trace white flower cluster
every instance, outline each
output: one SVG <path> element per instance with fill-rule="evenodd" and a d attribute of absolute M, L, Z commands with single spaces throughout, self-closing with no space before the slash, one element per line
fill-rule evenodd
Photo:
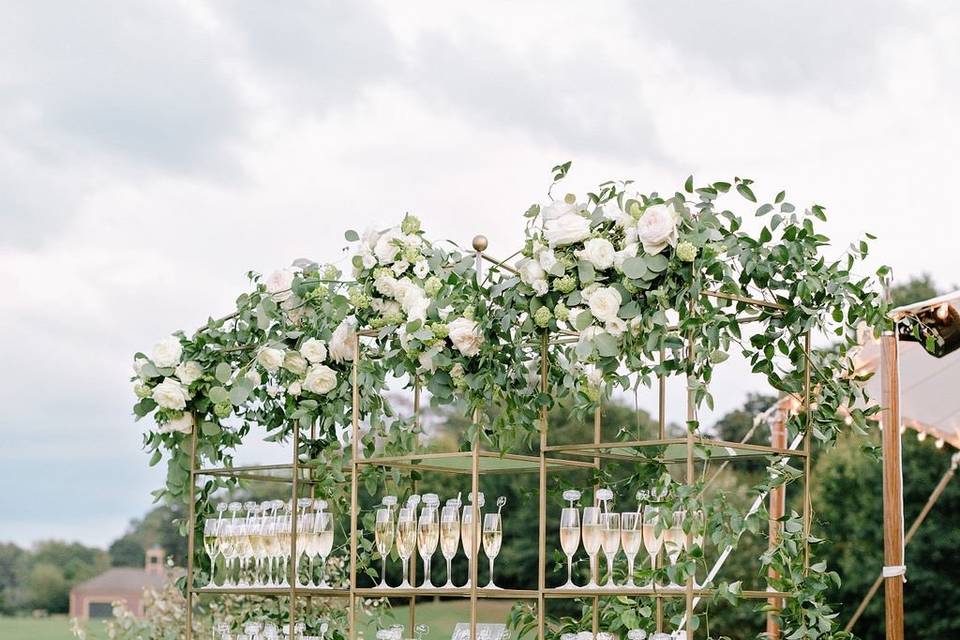
<path fill-rule="evenodd" d="M 195 423 L 193 415 L 185 410 L 192 395 L 189 387 L 203 376 L 203 368 L 194 360 L 182 361 L 183 349 L 179 339 L 174 336 L 168 336 L 154 346 L 149 359 L 140 357 L 134 360 L 134 372 L 137 379 L 134 385 L 134 392 L 138 398 L 150 398 L 162 409 L 166 410 L 163 415 L 166 419 L 158 424 L 158 430 L 162 433 L 176 432 L 191 433 Z"/>

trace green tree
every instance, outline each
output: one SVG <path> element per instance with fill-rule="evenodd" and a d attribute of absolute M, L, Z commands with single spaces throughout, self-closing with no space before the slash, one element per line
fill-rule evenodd
<path fill-rule="evenodd" d="M 128 533 L 112 542 L 108 550 L 112 566 L 133 567 L 139 567 L 144 565 L 145 559 L 145 549 L 142 543 L 133 535 Z"/>
<path fill-rule="evenodd" d="M 24 597 L 22 586 L 22 577 L 27 570 L 29 555 L 27 551 L 12 543 L 0 544 L 0 613 L 9 614 L 13 612 L 23 604 Z"/>
<path fill-rule="evenodd" d="M 29 605 L 35 609 L 43 609 L 53 613 L 66 613 L 68 609 L 70 584 L 59 566 L 46 562 L 39 562 L 32 567 L 26 582 L 26 588 Z"/>

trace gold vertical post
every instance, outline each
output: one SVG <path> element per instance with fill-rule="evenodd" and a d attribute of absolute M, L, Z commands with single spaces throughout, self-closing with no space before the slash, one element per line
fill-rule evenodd
<path fill-rule="evenodd" d="M 298 496 L 299 470 L 300 425 L 295 419 L 293 431 L 292 479 L 291 488 L 291 535 L 290 548 L 291 552 L 288 570 L 289 576 L 289 637 L 296 638 L 294 630 L 296 614 L 298 572 L 297 571 L 298 558 L 297 554 L 298 522 L 298 509 L 297 502 Z"/>
<path fill-rule="evenodd" d="M 691 486 L 695 480 L 694 455 L 694 435 L 691 424 L 697 419 L 696 404 L 696 394 L 692 385 L 695 362 L 695 356 L 694 333 L 691 331 L 687 339 L 688 343 L 687 356 L 687 399 L 686 452 L 686 483 Z M 687 640 L 692 640 L 694 636 L 692 628 L 692 622 L 694 613 L 693 600 L 693 576 L 689 576 L 686 581 L 686 634 Z M 691 548 L 693 541 L 693 535 L 692 530 L 686 535 L 686 547 Z M 695 310 L 695 298 L 691 297 L 689 308 L 692 317 Z"/>
<path fill-rule="evenodd" d="M 541 407 L 541 414 L 539 464 L 540 475 L 539 480 L 539 527 L 538 584 L 539 588 L 538 601 L 538 638 L 542 640 L 545 636 L 545 596 L 544 598 L 546 563 L 546 536 L 547 486 L 545 450 L 548 442 L 548 407 Z M 549 338 L 546 329 L 541 337 L 540 389 L 545 395 L 548 391 L 548 346 Z"/>
<path fill-rule="evenodd" d="M 658 376 L 658 438 L 662 440 L 666 435 L 666 422 L 665 409 L 666 401 L 666 377 L 662 372 Z M 663 632 L 664 611 L 663 598 L 658 595 L 655 597 L 656 609 L 656 628 L 657 632 Z M 662 548 L 658 553 L 655 559 L 655 570 L 661 568 Z M 666 357 L 666 352 L 665 348 L 661 346 L 660 351 L 660 364 L 663 365 Z"/>
<path fill-rule="evenodd" d="M 785 513 L 785 486 L 772 488 L 769 497 L 770 502 L 768 532 L 770 549 L 774 548 L 778 542 L 781 525 L 779 520 Z M 786 430 L 786 413 L 784 403 L 786 397 L 781 397 L 776 413 L 770 422 L 771 432 L 771 446 L 780 449 L 785 449 L 787 445 Z M 767 600 L 773 609 L 767 613 L 766 627 L 768 640 L 777 640 L 781 637 L 780 626 L 777 615 L 782 606 L 782 599 L 773 597 Z M 777 578 L 779 574 L 771 568 L 768 573 L 769 578 Z"/>
<path fill-rule="evenodd" d="M 478 407 L 473 413 L 473 418 L 475 433 L 472 443 L 471 473 L 472 517 L 472 528 L 470 556 L 472 560 L 470 568 L 470 639 L 475 640 L 477 636 L 477 602 L 479 550 L 480 523 L 479 490 L 479 447 L 480 411 Z"/>
<path fill-rule="evenodd" d="M 900 420 L 900 392 L 897 336 L 895 331 L 885 331 L 881 337 L 882 433 L 883 467 L 884 567 L 899 567 L 904 564 L 903 549 L 903 511 Z M 886 640 L 904 640 L 903 599 L 903 576 L 898 574 L 884 577 Z"/>
<path fill-rule="evenodd" d="M 599 398 L 594 413 L 594 445 L 601 443 L 602 416 L 600 401 Z M 592 619 L 592 626 L 594 639 L 599 631 L 599 596 L 593 596 Z M 592 580 L 599 585 L 599 566 L 600 562 L 598 554 L 591 570 L 593 573 Z M 600 471 L 600 457 L 594 457 L 593 463 L 596 470 Z M 594 488 L 595 494 L 598 487 L 596 483 Z"/>
<path fill-rule="evenodd" d="M 356 590 L 357 586 L 356 575 L 356 567 L 358 544 L 358 482 L 360 453 L 360 403 L 359 380 L 360 338 L 358 333 L 354 338 L 353 351 L 352 379 L 351 452 L 351 495 L 350 518 L 350 572 L 348 618 L 348 637 L 352 640 L 356 637 Z"/>
<path fill-rule="evenodd" d="M 190 458 L 191 462 L 188 517 L 188 543 L 186 595 L 186 640 L 192 640 L 192 635 L 194 576 L 195 531 L 196 527 L 196 471 L 198 467 L 197 454 L 197 432 L 200 424 L 195 424 L 191 434 L 191 451 Z M 211 582 L 212 580 L 213 567 L 211 564 Z"/>
<path fill-rule="evenodd" d="M 414 416 L 414 429 L 415 433 L 419 433 L 420 419 L 420 410 L 421 390 L 419 376 L 414 380 L 414 404 L 413 408 Z M 411 595 L 409 599 L 408 613 L 409 637 L 414 637 L 414 631 L 416 624 L 416 595 Z M 410 582 L 413 587 L 416 583 L 416 556 L 411 557 L 410 568 Z M 416 479 L 412 484 L 412 490 L 415 494 L 418 488 Z M 418 434 L 414 439 L 414 446 L 416 449 Z M 426 581 L 427 577 L 425 574 L 424 578 Z"/>

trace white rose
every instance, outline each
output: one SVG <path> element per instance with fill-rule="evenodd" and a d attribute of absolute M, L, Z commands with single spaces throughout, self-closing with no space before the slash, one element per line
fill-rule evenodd
<path fill-rule="evenodd" d="M 578 209 L 576 203 L 568 203 L 564 200 L 556 200 L 546 205 L 541 208 L 541 215 L 544 221 L 556 220 L 566 215 L 574 214 L 575 215 Z"/>
<path fill-rule="evenodd" d="M 404 260 L 401 260 L 394 263 L 391 268 L 395 275 L 399 277 L 404 273 L 409 266 L 410 266 L 408 262 Z"/>
<path fill-rule="evenodd" d="M 584 373 L 588 383 L 592 386 L 596 387 L 600 387 L 603 380 L 603 371 L 591 363 L 584 366 Z"/>
<path fill-rule="evenodd" d="M 642 328 L 642 320 L 641 316 L 636 316 L 629 321 L 629 328 L 632 335 L 640 335 Z"/>
<path fill-rule="evenodd" d="M 283 365 L 285 354 L 284 350 L 270 347 L 264 347 L 259 352 L 257 356 L 257 361 L 267 372 L 272 373 L 276 371 Z"/>
<path fill-rule="evenodd" d="M 608 322 L 616 319 L 622 300 L 621 294 L 617 289 L 610 287 L 602 287 L 593 292 L 589 299 L 589 307 L 592 314 L 595 318 L 603 322 Z"/>
<path fill-rule="evenodd" d="M 199 363 L 191 360 L 179 364 L 176 368 L 174 374 L 183 384 L 188 386 L 200 378 L 203 374 L 203 370 Z"/>
<path fill-rule="evenodd" d="M 354 343 L 356 336 L 354 328 L 352 324 L 345 319 L 335 330 L 329 343 L 329 355 L 335 362 L 348 361 L 352 361 L 354 357 Z"/>
<path fill-rule="evenodd" d="M 620 318 L 612 318 L 606 321 L 605 326 L 606 331 L 617 338 L 627 331 L 627 322 Z"/>
<path fill-rule="evenodd" d="M 672 202 L 670 205 L 653 205 L 644 211 L 636 225 L 638 236 L 643 246 L 644 251 L 649 254 L 657 254 L 668 246 L 674 246 L 677 241 L 677 227 L 679 215 Z"/>
<path fill-rule="evenodd" d="M 634 257 L 638 254 L 638 243 L 630 243 L 625 245 L 623 249 L 616 252 L 614 259 L 614 266 L 618 271 L 622 270 L 623 264 L 627 258 Z"/>
<path fill-rule="evenodd" d="M 374 282 L 374 287 L 379 294 L 389 297 L 394 297 L 397 284 L 397 280 L 387 273 L 379 275 Z"/>
<path fill-rule="evenodd" d="M 415 276 L 421 279 L 425 279 L 429 274 L 429 263 L 425 260 L 418 260 L 414 266 L 413 273 L 414 271 Z"/>
<path fill-rule="evenodd" d="M 313 367 L 308 371 L 302 384 L 302 388 L 307 391 L 318 394 L 326 394 L 335 388 L 337 384 L 337 380 L 336 371 L 325 365 L 318 365 Z"/>
<path fill-rule="evenodd" d="M 367 249 L 360 253 L 361 258 L 361 262 L 364 269 L 372 269 L 376 264 L 376 258 L 373 254 L 371 250 Z"/>
<path fill-rule="evenodd" d="M 300 395 L 302 390 L 300 381 L 295 381 L 289 385 L 287 391 L 290 396 L 296 397 Z"/>
<path fill-rule="evenodd" d="M 182 354 L 182 347 L 178 338 L 174 336 L 169 336 L 154 345 L 152 355 L 153 361 L 156 367 L 161 368 L 175 367 L 180 361 Z"/>
<path fill-rule="evenodd" d="M 575 213 L 571 213 L 545 223 L 544 228 L 544 235 L 548 243 L 552 247 L 567 245 L 584 240 L 590 236 L 590 223 L 588 219 Z"/>
<path fill-rule="evenodd" d="M 622 216 L 622 211 L 618 202 L 617 199 L 613 199 L 602 205 L 601 210 L 605 218 L 616 221 Z"/>
<path fill-rule="evenodd" d="M 546 273 L 538 261 L 529 258 L 525 258 L 518 263 L 518 265 L 521 281 L 531 286 L 537 295 L 545 295 L 548 290 L 548 284 L 546 278 Z"/>
<path fill-rule="evenodd" d="M 292 293 L 291 288 L 294 277 L 294 272 L 288 269 L 284 269 L 274 271 L 268 276 L 264 282 L 267 291 L 276 301 L 284 301 L 291 297 Z"/>
<path fill-rule="evenodd" d="M 302 375 L 306 372 L 308 365 L 306 358 L 297 351 L 287 351 L 283 361 L 283 368 L 298 376 Z"/>
<path fill-rule="evenodd" d="M 410 321 L 417 320 L 425 321 L 427 309 L 429 306 L 429 301 L 423 289 L 414 283 L 408 278 L 404 278 L 397 282 L 394 295 Z"/>
<path fill-rule="evenodd" d="M 391 228 L 378 237 L 373 250 L 375 255 L 380 263 L 384 265 L 392 264 L 400 250 L 399 245 L 397 241 L 400 235 L 397 228 Z"/>
<path fill-rule="evenodd" d="M 178 432 L 187 434 L 191 434 L 195 423 L 193 415 L 189 412 L 184 411 L 179 417 L 173 418 L 162 424 L 158 424 L 158 429 L 160 433 L 165 433 Z"/>
<path fill-rule="evenodd" d="M 473 320 L 461 317 L 447 324 L 447 327 L 449 332 L 448 336 L 452 344 L 465 356 L 471 357 L 479 353 L 482 337 L 479 332 L 477 323 Z"/>
<path fill-rule="evenodd" d="M 164 378 L 164 380 L 154 388 L 151 396 L 156 403 L 162 408 L 174 410 L 183 410 L 189 397 L 187 390 L 179 381 L 173 378 Z"/>
<path fill-rule="evenodd" d="M 309 338 L 300 346 L 300 353 L 311 363 L 319 363 L 324 361 L 327 356 L 327 349 L 324 342 L 315 338 Z"/>
<path fill-rule="evenodd" d="M 609 269 L 614 263 L 616 250 L 610 241 L 603 238 L 591 238 L 585 242 L 583 249 L 574 252 L 577 257 L 590 263 L 597 269 L 602 270 Z"/>
<path fill-rule="evenodd" d="M 549 272 L 558 262 L 554 252 L 552 249 L 544 249 L 537 255 L 537 259 L 540 266 L 544 271 Z"/>

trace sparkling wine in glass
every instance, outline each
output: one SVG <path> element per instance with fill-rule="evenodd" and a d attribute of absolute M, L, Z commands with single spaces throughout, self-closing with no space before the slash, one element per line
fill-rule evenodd
<path fill-rule="evenodd" d="M 408 576 L 408 562 L 417 545 L 417 524 L 415 507 L 408 506 L 399 509 L 397 520 L 396 541 L 397 551 L 402 563 L 403 579 L 398 588 L 411 588 Z"/>
<path fill-rule="evenodd" d="M 463 549 L 468 561 L 468 578 L 465 587 L 471 587 L 474 564 L 477 560 L 479 545 L 475 548 L 473 543 L 481 541 L 475 539 L 474 533 L 475 527 L 479 535 L 482 519 L 482 509 L 485 503 L 483 492 L 478 492 L 478 505 L 469 504 L 464 506 L 461 521 L 461 537 Z M 468 500 L 473 500 L 472 493 L 468 495 Z"/>
<path fill-rule="evenodd" d="M 663 531 L 664 543 L 664 548 L 667 554 L 671 566 L 675 566 L 685 545 L 686 536 L 682 528 L 683 515 L 682 511 L 674 514 L 673 519 L 673 525 Z M 666 588 L 675 589 L 682 587 L 671 579 Z"/>
<path fill-rule="evenodd" d="M 615 585 L 613 577 L 614 569 L 614 562 L 619 550 L 621 531 L 621 521 L 619 513 L 611 512 L 601 514 L 602 535 L 601 544 L 607 563 L 607 579 L 605 585 L 606 588 L 613 588 Z"/>
<path fill-rule="evenodd" d="M 561 547 L 567 558 L 567 582 L 560 588 L 572 588 L 577 587 L 572 579 L 572 564 L 573 558 L 579 548 L 581 527 L 580 526 L 580 510 L 574 506 L 576 501 L 582 496 L 578 490 L 566 490 L 563 495 L 563 499 L 569 502 L 569 506 L 562 508 L 560 519 L 560 537 Z"/>
<path fill-rule="evenodd" d="M 499 553 L 502 543 L 502 520 L 500 512 L 488 513 L 484 515 L 483 524 L 482 540 L 484 551 L 488 558 L 489 564 L 489 583 L 483 588 L 490 589 L 499 589 L 494 582 L 494 561 Z"/>
<path fill-rule="evenodd" d="M 388 588 L 389 586 L 386 581 L 386 562 L 392 547 L 395 535 L 393 508 L 397 503 L 396 496 L 385 496 L 382 501 L 383 507 L 377 510 L 375 524 L 375 540 L 378 553 L 381 557 L 381 580 L 378 588 Z"/>
<path fill-rule="evenodd" d="M 647 588 L 654 589 L 656 585 L 657 558 L 663 545 L 663 536 L 661 532 L 658 532 L 659 520 L 659 511 L 656 507 L 646 506 L 642 513 L 643 520 L 642 533 L 644 546 L 649 556 L 652 570 L 650 584 Z"/>
<path fill-rule="evenodd" d="M 418 550 L 424 565 L 424 575 L 421 588 L 434 588 L 431 573 L 431 561 L 438 545 L 440 532 L 438 506 L 439 508 L 439 497 L 435 494 L 430 493 L 423 496 L 423 506 L 418 523 Z"/>
<path fill-rule="evenodd" d="M 621 545 L 628 562 L 628 569 L 626 587 L 630 588 L 635 587 L 634 574 L 635 558 L 642 545 L 642 533 L 641 516 L 640 512 L 625 512 L 621 514 L 621 528 L 620 532 L 621 540 Z"/>
<path fill-rule="evenodd" d="M 321 581 L 317 588 L 331 588 L 326 579 L 326 566 L 327 560 L 332 550 L 334 542 L 334 523 L 332 514 L 324 510 L 327 506 L 326 502 L 321 500 L 319 503 L 319 508 L 315 515 L 314 525 L 314 529 L 316 537 L 316 555 L 320 557 Z"/>
<path fill-rule="evenodd" d="M 590 579 L 585 588 L 595 588 L 598 586 L 597 581 L 597 555 L 601 547 L 603 534 L 601 520 L 601 509 L 598 507 L 584 507 L 583 512 L 581 526 L 581 535 L 584 548 L 590 559 Z"/>
<path fill-rule="evenodd" d="M 203 543 L 204 549 L 210 561 L 210 573 L 208 587 L 215 586 L 214 579 L 216 560 L 219 554 L 218 541 L 218 531 L 220 524 L 220 519 L 208 518 L 204 520 L 203 535 Z"/>
<path fill-rule="evenodd" d="M 443 587 L 449 589 L 455 588 L 452 578 L 452 560 L 456 555 L 459 545 L 461 532 L 460 517 L 460 504 L 458 499 L 454 498 L 447 501 L 440 514 L 440 546 L 442 554 L 446 562 L 447 580 Z"/>

